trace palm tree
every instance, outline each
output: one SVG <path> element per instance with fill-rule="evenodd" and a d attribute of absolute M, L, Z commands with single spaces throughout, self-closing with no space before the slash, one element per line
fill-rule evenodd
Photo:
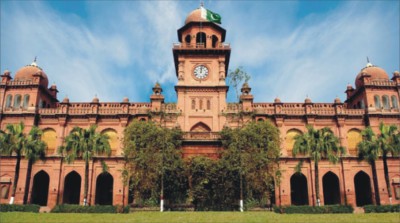
<path fill-rule="evenodd" d="M 24 197 L 24 204 L 27 200 L 27 193 L 29 188 L 30 178 L 33 163 L 40 157 L 43 158 L 44 156 L 44 149 L 46 144 L 40 140 L 41 130 L 34 126 L 27 137 L 24 132 L 25 125 L 22 122 L 16 125 L 12 124 L 8 124 L 5 131 L 0 131 L 1 137 L 0 136 L 1 145 L 0 150 L 1 154 L 13 155 L 13 152 L 16 156 L 16 160 L 15 173 L 11 196 L 9 204 L 13 204 L 14 202 L 15 194 L 19 178 L 20 162 L 23 155 L 29 160 L 28 165 L 28 170 L 26 178 L 26 185 Z"/>
<path fill-rule="evenodd" d="M 297 135 L 295 138 L 295 142 L 294 147 L 292 152 L 294 157 L 299 153 L 301 154 L 310 156 L 310 159 L 314 161 L 315 175 L 315 179 L 316 201 L 317 205 L 320 206 L 319 181 L 319 171 L 318 164 L 321 159 L 328 159 L 331 163 L 336 163 L 339 161 L 341 154 L 344 154 L 345 152 L 344 148 L 339 145 L 339 140 L 332 132 L 328 127 L 323 128 L 319 130 L 314 129 L 312 126 L 307 126 L 307 132 L 302 135 Z M 300 160 L 298 167 L 298 171 L 300 171 L 300 166 L 302 162 Z"/>
<path fill-rule="evenodd" d="M 384 125 L 382 122 L 379 127 L 380 133 L 378 137 L 378 145 L 379 149 L 382 154 L 382 156 L 384 167 L 384 172 L 386 185 L 389 197 L 389 202 L 391 205 L 392 201 L 392 192 L 390 188 L 389 175 L 388 170 L 387 159 L 388 155 L 397 156 L 400 152 L 400 133 L 396 125 Z"/>
<path fill-rule="evenodd" d="M 377 205 L 380 205 L 380 198 L 377 177 L 376 166 L 375 162 L 379 157 L 379 145 L 378 140 L 375 134 L 370 126 L 369 126 L 361 132 L 363 139 L 357 146 L 358 150 L 359 159 L 361 160 L 365 160 L 371 165 L 375 195 L 375 200 Z"/>
<path fill-rule="evenodd" d="M 78 127 L 74 127 L 69 135 L 65 139 L 65 145 L 59 148 L 59 151 L 62 155 L 65 150 L 66 154 L 65 159 L 68 163 L 74 162 L 74 160 L 78 158 L 82 158 L 85 162 L 84 192 L 84 200 L 83 205 L 86 206 L 87 204 L 88 181 L 89 169 L 89 161 L 92 160 L 94 155 L 105 154 L 109 156 L 111 152 L 110 145 L 108 140 L 109 138 L 107 135 L 96 132 L 97 125 L 93 125 L 88 128 L 90 129 L 85 129 Z M 102 166 L 105 167 L 105 165 Z"/>

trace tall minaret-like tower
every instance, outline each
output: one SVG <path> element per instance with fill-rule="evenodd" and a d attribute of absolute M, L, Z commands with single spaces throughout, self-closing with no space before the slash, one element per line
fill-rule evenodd
<path fill-rule="evenodd" d="M 201 7 L 189 13 L 185 21 L 185 25 L 178 30 L 178 35 L 179 43 L 173 46 L 173 52 L 177 78 L 178 82 L 175 88 L 177 95 L 177 108 L 181 110 L 182 114 L 178 117 L 178 122 L 183 131 L 192 133 L 193 136 L 202 134 L 206 139 L 207 133 L 212 139 L 212 133 L 220 131 L 226 123 L 226 118 L 222 115 L 227 106 L 226 99 L 228 88 L 225 81 L 228 68 L 231 50 L 229 44 L 224 43 L 226 32 L 222 27 L 215 23 L 207 20 L 202 13 L 206 10 Z"/>

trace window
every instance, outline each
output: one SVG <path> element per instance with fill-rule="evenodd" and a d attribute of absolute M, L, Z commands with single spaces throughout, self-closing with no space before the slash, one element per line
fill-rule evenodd
<path fill-rule="evenodd" d="M 1 184 L 1 199 L 8 199 L 9 191 L 9 184 Z"/>
<path fill-rule="evenodd" d="M 190 45 L 191 39 L 191 37 L 190 34 L 186 35 L 185 40 L 185 42 L 188 44 L 186 45 Z"/>
<path fill-rule="evenodd" d="M 360 102 L 361 104 L 361 108 L 364 109 L 365 107 L 365 105 L 364 100 L 362 100 Z"/>
<path fill-rule="evenodd" d="M 378 95 L 376 95 L 374 96 L 375 108 L 380 109 L 381 108 L 380 99 Z"/>
<path fill-rule="evenodd" d="M 362 138 L 361 131 L 357 129 L 351 129 L 347 134 L 347 142 L 348 154 L 354 156 L 358 156 L 357 144 L 362 140 Z"/>
<path fill-rule="evenodd" d="M 45 142 L 47 146 L 46 153 L 48 155 L 53 155 L 56 149 L 57 145 L 57 134 L 55 130 L 53 129 L 46 129 L 44 130 L 43 131 L 42 138 L 41 138 L 43 142 Z"/>
<path fill-rule="evenodd" d="M 392 178 L 392 183 L 394 191 L 395 198 L 396 200 L 400 200 L 400 176 L 396 176 L 398 177 Z"/>
<path fill-rule="evenodd" d="M 6 100 L 6 108 L 7 108 L 11 107 L 12 99 L 12 95 L 8 94 L 10 95 L 7 95 Z"/>
<path fill-rule="evenodd" d="M 214 34 L 212 37 L 212 47 L 215 48 L 217 47 L 218 41 L 218 36 L 217 38 Z"/>
<path fill-rule="evenodd" d="M 210 100 L 207 100 L 207 110 L 210 110 L 211 109 L 211 105 Z"/>
<path fill-rule="evenodd" d="M 198 48 L 205 48 L 206 44 L 206 34 L 203 32 L 199 32 L 198 34 L 197 32 L 196 39 L 196 43 Z"/>
<path fill-rule="evenodd" d="M 21 104 L 21 94 L 20 96 L 19 94 L 15 96 L 14 101 L 14 108 L 19 108 Z"/>
<path fill-rule="evenodd" d="M 298 135 L 302 135 L 302 132 L 300 130 L 296 129 L 291 129 L 286 133 L 285 144 L 286 149 L 287 153 L 288 156 L 292 156 L 292 152 L 295 142 L 295 137 Z"/>
<path fill-rule="evenodd" d="M 398 108 L 398 101 L 396 96 L 394 95 L 391 96 L 392 106 L 394 108 Z"/>
<path fill-rule="evenodd" d="M 390 109 L 389 98 L 387 95 L 383 95 L 385 96 L 382 96 L 382 101 L 384 109 Z"/>
<path fill-rule="evenodd" d="M 24 94 L 23 107 L 24 109 L 28 108 L 29 104 L 30 95 L 26 94 L 25 96 Z"/>
<path fill-rule="evenodd" d="M 200 100 L 199 103 L 199 109 L 202 110 L 203 108 L 203 100 Z"/>
<path fill-rule="evenodd" d="M 196 105 L 196 103 L 194 99 L 193 98 L 191 105 L 191 109 L 194 110 Z"/>

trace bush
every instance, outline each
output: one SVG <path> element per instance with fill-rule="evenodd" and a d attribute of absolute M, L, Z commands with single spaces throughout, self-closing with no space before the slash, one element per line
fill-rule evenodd
<path fill-rule="evenodd" d="M 335 213 L 353 213 L 353 207 L 348 205 L 328 205 L 324 206 L 274 206 L 273 208 L 275 213 L 285 213 L 289 214 L 300 213 L 314 214 Z"/>
<path fill-rule="evenodd" d="M 53 213 L 129 213 L 129 206 L 115 205 L 117 206 L 107 205 L 100 205 L 90 206 L 70 205 L 57 205 L 50 211 Z"/>
<path fill-rule="evenodd" d="M 33 212 L 38 213 L 41 206 L 32 204 L 27 205 L 23 205 L 13 204 L 12 205 L 8 204 L 0 204 L 0 212 Z"/>
<path fill-rule="evenodd" d="M 382 205 L 378 206 L 374 205 L 367 205 L 363 207 L 365 208 L 364 209 L 365 213 L 378 213 L 395 212 L 400 212 L 400 205 Z"/>

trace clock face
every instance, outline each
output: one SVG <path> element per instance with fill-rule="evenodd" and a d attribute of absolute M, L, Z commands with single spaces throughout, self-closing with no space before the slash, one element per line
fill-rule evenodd
<path fill-rule="evenodd" d="M 208 72 L 209 72 L 207 67 L 203 65 L 201 65 L 197 66 L 194 70 L 194 76 L 199 79 L 204 79 L 208 76 Z"/>

